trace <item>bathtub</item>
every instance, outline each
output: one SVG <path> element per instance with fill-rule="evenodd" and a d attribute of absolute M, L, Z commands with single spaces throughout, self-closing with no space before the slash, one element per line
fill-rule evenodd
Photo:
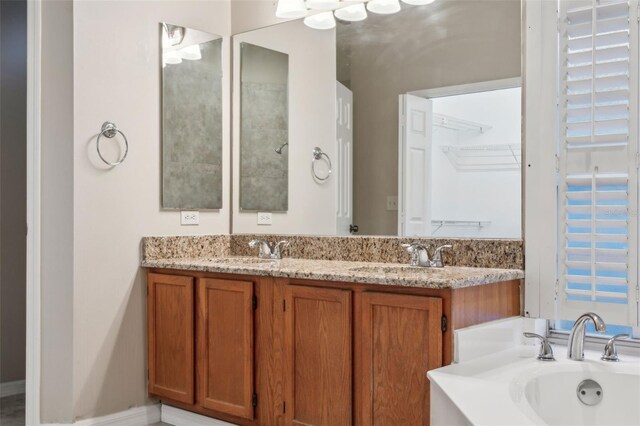
<path fill-rule="evenodd" d="M 520 346 L 484 357 L 430 371 L 428 377 L 431 383 L 431 422 L 432 426 L 447 425 L 555 425 L 562 426 L 585 425 L 640 425 L 640 357 L 621 354 L 619 363 L 604 362 L 600 360 L 600 352 L 585 350 L 585 362 L 574 361 L 566 359 L 566 347 L 553 345 L 556 362 L 536 361 L 537 347 Z M 596 405 L 589 406 L 579 401 L 577 393 L 578 384 L 587 379 L 595 380 L 601 387 L 599 401 Z"/>

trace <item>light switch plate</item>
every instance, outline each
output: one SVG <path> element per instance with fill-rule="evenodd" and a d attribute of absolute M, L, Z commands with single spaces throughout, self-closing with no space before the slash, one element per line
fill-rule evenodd
<path fill-rule="evenodd" d="M 260 225 L 272 225 L 272 213 L 268 212 L 258 212 L 257 215 L 257 224 Z"/>
<path fill-rule="evenodd" d="M 199 211 L 181 211 L 181 225 L 199 225 Z"/>
<path fill-rule="evenodd" d="M 398 209 L 398 197 L 396 196 L 387 196 L 387 210 L 390 211 L 397 211 Z"/>

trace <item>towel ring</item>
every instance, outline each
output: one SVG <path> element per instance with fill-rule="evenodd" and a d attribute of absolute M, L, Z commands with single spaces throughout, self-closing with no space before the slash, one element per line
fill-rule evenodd
<path fill-rule="evenodd" d="M 103 162 L 108 165 L 112 166 L 116 166 L 120 164 L 124 161 L 127 156 L 129 147 L 127 138 L 123 132 L 119 130 L 115 124 L 107 121 L 102 124 L 101 131 L 97 138 L 96 147 L 98 155 Z M 116 162 L 110 162 L 103 157 L 100 150 L 100 138 L 103 136 L 110 139 L 115 137 L 118 132 L 123 137 L 125 145 L 125 150 L 123 156 Z"/>
<path fill-rule="evenodd" d="M 332 165 L 330 157 L 319 147 L 315 147 L 313 151 L 313 156 L 311 164 L 312 173 L 316 179 L 322 182 L 326 181 L 330 177 L 332 173 Z M 324 157 L 329 164 L 329 169 L 326 176 L 322 177 L 318 175 L 315 169 L 315 165 L 316 161 L 320 160 Z"/>

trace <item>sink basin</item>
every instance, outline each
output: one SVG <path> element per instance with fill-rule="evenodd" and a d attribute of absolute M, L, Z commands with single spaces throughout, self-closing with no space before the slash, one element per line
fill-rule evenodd
<path fill-rule="evenodd" d="M 428 268 L 415 267 L 407 265 L 391 265 L 389 266 L 362 266 L 350 268 L 350 271 L 357 272 L 369 273 L 380 274 L 393 274 L 410 272 L 411 273 L 417 273 L 426 272 Z"/>

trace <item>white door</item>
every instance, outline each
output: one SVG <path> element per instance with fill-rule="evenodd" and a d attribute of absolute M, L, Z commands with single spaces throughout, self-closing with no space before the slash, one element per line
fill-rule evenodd
<path fill-rule="evenodd" d="M 353 159 L 353 118 L 352 113 L 353 95 L 351 91 L 339 82 L 336 82 L 336 141 L 337 165 L 336 218 L 336 231 L 337 235 L 349 235 L 353 219 L 353 169 L 352 165 Z"/>
<path fill-rule="evenodd" d="M 399 183 L 398 212 L 399 236 L 429 236 L 431 232 L 431 216 L 429 206 L 429 186 L 431 163 L 432 120 L 432 102 L 427 99 L 409 95 L 401 95 L 399 109 Z"/>

